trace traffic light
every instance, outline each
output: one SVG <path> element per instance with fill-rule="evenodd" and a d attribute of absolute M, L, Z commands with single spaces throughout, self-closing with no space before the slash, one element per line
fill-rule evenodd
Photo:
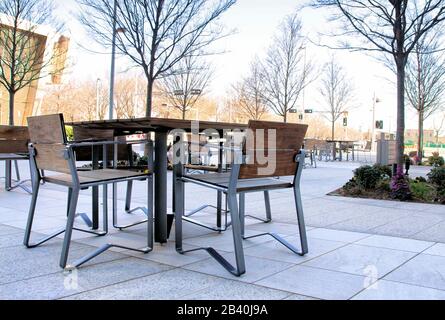
<path fill-rule="evenodd" d="M 303 111 L 307 114 L 312 114 L 313 112 L 313 110 L 311 109 L 306 109 Z"/>
<path fill-rule="evenodd" d="M 290 109 L 289 112 L 290 114 L 294 114 L 298 113 L 298 110 L 296 109 Z"/>
<path fill-rule="evenodd" d="M 384 122 L 382 121 L 376 121 L 375 128 L 381 130 L 383 130 L 384 126 Z"/>
<path fill-rule="evenodd" d="M 303 120 L 304 118 L 303 114 L 299 114 L 299 120 Z"/>
<path fill-rule="evenodd" d="M 346 118 L 343 118 L 343 126 L 346 127 L 348 126 L 348 118 L 344 117 Z"/>

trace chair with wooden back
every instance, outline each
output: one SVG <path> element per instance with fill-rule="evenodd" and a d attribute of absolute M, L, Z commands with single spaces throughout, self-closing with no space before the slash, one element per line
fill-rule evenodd
<path fill-rule="evenodd" d="M 21 181 L 18 163 L 19 160 L 29 160 L 28 151 L 29 136 L 27 127 L 17 126 L 8 126 L 0 125 L 0 161 L 5 161 L 5 188 L 8 192 L 19 187 L 29 193 L 32 193 L 30 189 L 24 185 L 24 184 L 30 180 Z M 12 162 L 14 162 L 15 167 L 16 179 L 13 184 L 11 176 Z"/>
<path fill-rule="evenodd" d="M 132 143 L 127 143 L 127 136 L 114 136 L 114 130 L 108 129 L 109 130 L 85 128 L 74 125 L 73 130 L 74 142 L 95 142 L 106 141 L 110 142 L 115 141 L 119 143 L 111 146 L 93 146 L 79 147 L 74 149 L 75 153 L 76 161 L 87 161 L 92 163 L 92 167 L 83 167 L 77 169 L 82 171 L 92 170 L 100 168 L 99 161 L 102 161 L 102 167 L 111 168 L 117 168 L 123 170 L 142 171 L 146 168 L 142 166 L 135 166 L 134 164 Z M 139 211 L 145 214 L 147 213 L 147 208 L 141 207 L 131 208 L 132 193 L 133 187 L 133 181 L 129 180 L 127 184 L 125 206 L 125 212 L 129 214 Z M 113 184 L 113 198 L 112 207 L 113 227 L 122 230 L 141 224 L 137 222 L 125 225 L 119 225 L 118 220 L 116 194 L 116 186 Z M 125 162 L 128 164 L 122 165 L 121 162 Z"/>
<path fill-rule="evenodd" d="M 300 182 L 301 174 L 304 164 L 305 153 L 301 148 L 308 126 L 299 124 L 289 124 L 261 121 L 250 121 L 245 141 L 242 150 L 233 150 L 236 160 L 232 165 L 232 171 L 223 173 L 198 174 L 192 175 L 184 174 L 180 158 L 175 167 L 176 181 L 175 213 L 176 217 L 176 250 L 182 254 L 192 251 L 205 250 L 227 270 L 234 275 L 239 276 L 245 273 L 245 266 L 242 240 L 267 235 L 271 236 L 296 254 L 305 255 L 308 251 L 306 234 L 300 190 Z M 185 183 L 193 183 L 205 187 L 221 191 L 227 195 L 231 218 L 236 262 L 235 268 L 213 248 L 203 248 L 188 250 L 184 250 L 182 246 L 182 217 L 184 210 L 184 195 Z M 275 233 L 263 233 L 248 237 L 244 237 L 245 197 L 246 193 L 265 192 L 278 189 L 293 189 L 299 227 L 301 249 L 299 250 Z M 270 211 L 270 202 L 266 196 L 266 211 Z M 237 195 L 241 200 L 238 208 Z M 293 179 L 279 178 L 289 176 Z"/>
<path fill-rule="evenodd" d="M 318 147 L 321 143 L 321 141 L 317 139 L 305 139 L 304 142 L 304 149 L 306 152 L 306 157 L 310 159 L 310 165 L 313 167 L 317 168 L 317 157 Z"/>
<path fill-rule="evenodd" d="M 33 190 L 33 194 L 25 234 L 24 245 L 29 248 L 34 248 L 52 239 L 61 234 L 65 233 L 60 261 L 60 267 L 65 268 L 67 263 L 72 233 L 73 230 L 94 233 L 90 231 L 75 228 L 74 223 L 80 190 L 98 186 L 106 186 L 112 183 L 124 182 L 145 179 L 148 186 L 147 206 L 148 210 L 147 229 L 147 242 L 142 249 L 126 247 L 121 245 L 107 244 L 75 262 L 72 266 L 77 267 L 88 261 L 112 247 L 117 247 L 145 253 L 151 251 L 153 247 L 152 184 L 152 173 L 131 172 L 126 170 L 108 169 L 85 171 L 78 171 L 76 167 L 76 160 L 74 151 L 75 147 L 89 147 L 107 144 L 112 146 L 116 142 L 89 142 L 68 144 L 67 140 L 63 118 L 60 114 L 28 118 L 30 141 L 29 149 Z M 34 243 L 30 243 L 31 235 L 39 188 L 41 181 L 58 185 L 68 188 L 69 194 L 67 221 L 65 228 Z M 104 198 L 104 229 L 107 230 L 107 198 Z M 46 170 L 45 176 L 41 177 L 40 170 Z"/>

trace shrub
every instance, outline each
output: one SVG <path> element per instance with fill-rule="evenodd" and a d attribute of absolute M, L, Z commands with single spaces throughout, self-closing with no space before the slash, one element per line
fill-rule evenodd
<path fill-rule="evenodd" d="M 360 187 L 357 183 L 355 179 L 356 178 L 353 178 L 344 185 L 343 189 L 350 195 L 359 195 L 362 193 L 362 189 Z"/>
<path fill-rule="evenodd" d="M 357 184 L 361 187 L 365 189 L 375 189 L 377 185 L 382 179 L 386 179 L 391 177 L 391 169 L 388 167 L 380 165 L 369 166 L 368 164 L 364 166 L 360 167 L 354 171 L 354 177 Z"/>
<path fill-rule="evenodd" d="M 416 180 L 410 182 L 410 187 L 412 194 L 413 197 L 419 199 L 424 200 L 422 201 L 433 202 L 436 198 L 436 190 L 432 185 L 427 183 L 427 182 Z"/>
<path fill-rule="evenodd" d="M 380 172 L 382 178 L 391 178 L 392 176 L 392 169 L 390 166 L 384 165 L 376 164 L 372 167 L 376 170 Z"/>
<path fill-rule="evenodd" d="M 72 126 L 65 126 L 65 130 L 67 137 L 68 141 L 74 141 L 74 131 Z"/>
<path fill-rule="evenodd" d="M 444 158 L 440 156 L 438 152 L 434 152 L 433 155 L 428 158 L 428 160 L 429 164 L 435 167 L 440 167 L 444 165 L 445 163 L 445 162 Z"/>
<path fill-rule="evenodd" d="M 396 175 L 392 177 L 391 184 L 391 196 L 393 199 L 397 199 L 402 201 L 406 201 L 411 199 L 412 198 L 412 194 L 411 192 L 408 178 L 403 174 L 403 170 L 401 168 L 397 170 L 397 174 Z"/>
<path fill-rule="evenodd" d="M 391 179 L 389 178 L 385 179 L 383 179 L 378 182 L 376 188 L 377 190 L 385 192 L 390 192 L 391 190 Z"/>
<path fill-rule="evenodd" d="M 430 173 L 428 173 L 428 181 L 433 184 L 437 187 L 439 192 L 445 191 L 445 167 L 437 167 L 432 169 Z"/>
<path fill-rule="evenodd" d="M 423 177 L 416 177 L 414 181 L 415 182 L 421 183 L 425 183 L 428 181 Z"/>

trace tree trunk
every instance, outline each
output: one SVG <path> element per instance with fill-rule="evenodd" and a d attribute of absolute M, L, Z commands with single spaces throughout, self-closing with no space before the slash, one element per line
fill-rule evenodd
<path fill-rule="evenodd" d="M 185 120 L 186 118 L 186 109 L 184 108 L 182 108 L 182 120 Z"/>
<path fill-rule="evenodd" d="M 149 79 L 147 84 L 147 88 L 146 107 L 146 117 L 151 117 L 152 115 L 153 91 L 153 87 L 154 81 L 150 79 Z"/>
<path fill-rule="evenodd" d="M 398 168 L 403 168 L 404 160 L 404 148 L 405 120 L 405 64 L 399 61 L 397 64 L 397 120 L 396 143 L 396 148 L 397 152 L 396 159 L 396 163 Z"/>
<path fill-rule="evenodd" d="M 418 148 L 417 152 L 418 158 L 418 164 L 422 164 L 423 154 L 424 134 L 424 115 L 423 111 L 419 111 L 418 116 Z"/>
<path fill-rule="evenodd" d="M 331 140 L 335 140 L 335 121 L 332 121 L 331 124 Z"/>
<path fill-rule="evenodd" d="M 15 96 L 15 92 L 11 91 L 9 93 L 9 125 L 13 126 L 14 124 L 14 106 Z"/>
<path fill-rule="evenodd" d="M 285 112 L 283 116 L 283 119 L 284 123 L 287 123 L 287 112 Z"/>

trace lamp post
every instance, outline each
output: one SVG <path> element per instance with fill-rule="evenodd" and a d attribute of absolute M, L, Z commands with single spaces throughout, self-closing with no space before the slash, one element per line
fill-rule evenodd
<path fill-rule="evenodd" d="M 375 91 L 374 93 L 373 100 L 372 117 L 371 135 L 371 146 L 375 145 L 374 144 L 375 134 L 375 125 L 376 127 L 375 118 L 375 114 L 376 104 L 381 102 L 379 98 L 377 98 Z"/>
<path fill-rule="evenodd" d="M 114 0 L 113 13 L 113 25 L 112 46 L 111 67 L 110 74 L 110 78 L 109 101 L 109 119 L 111 120 L 113 119 L 114 109 L 114 95 L 115 73 L 115 66 L 116 46 L 116 42 L 117 34 L 122 32 L 126 32 L 124 28 L 117 28 L 117 0 Z"/>

